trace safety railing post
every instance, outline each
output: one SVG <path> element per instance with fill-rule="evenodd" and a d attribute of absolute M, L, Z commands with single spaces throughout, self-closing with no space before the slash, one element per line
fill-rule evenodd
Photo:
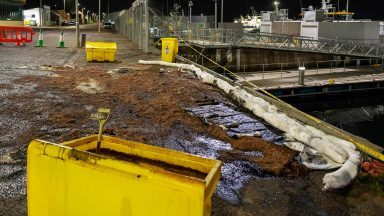
<path fill-rule="evenodd" d="M 264 81 L 264 75 L 265 67 L 264 69 L 265 65 L 264 63 L 262 66 L 263 71 L 262 72 L 262 78 Z"/>
<path fill-rule="evenodd" d="M 317 63 L 317 70 L 316 75 L 318 75 L 319 71 L 319 61 L 315 62 Z"/>
<path fill-rule="evenodd" d="M 281 79 L 283 76 L 283 62 L 281 65 L 281 71 L 280 69 L 281 73 Z"/>
<path fill-rule="evenodd" d="M 344 72 L 346 72 L 346 60 L 343 61 L 344 67 Z"/>
<path fill-rule="evenodd" d="M 382 58 L 381 61 L 381 71 L 382 73 L 383 69 L 384 65 L 383 67 L 384 62 L 384 58 Z"/>

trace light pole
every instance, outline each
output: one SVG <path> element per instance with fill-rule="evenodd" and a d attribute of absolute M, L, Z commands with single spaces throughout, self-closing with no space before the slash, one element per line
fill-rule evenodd
<path fill-rule="evenodd" d="M 221 22 L 223 25 L 224 21 L 224 0 L 221 0 Z"/>
<path fill-rule="evenodd" d="M 279 10 L 279 4 L 281 4 L 277 1 L 275 1 L 274 4 L 275 8 L 275 12 L 278 12 Z"/>
<path fill-rule="evenodd" d="M 40 20 L 40 26 L 44 25 L 43 24 L 42 22 L 43 18 L 42 20 L 43 13 L 42 9 L 43 11 L 43 7 L 42 0 L 40 0 L 40 6 L 39 10 Z"/>
<path fill-rule="evenodd" d="M 217 0 L 213 0 L 215 3 L 215 28 L 217 28 Z"/>
<path fill-rule="evenodd" d="M 189 16 L 190 20 L 190 23 L 192 23 L 192 10 L 193 2 L 191 1 L 190 0 L 188 4 L 189 8 L 189 14 L 190 18 Z"/>
<path fill-rule="evenodd" d="M 99 9 L 98 22 L 99 22 L 98 29 L 99 34 L 101 31 L 101 19 L 100 21 L 101 13 L 101 0 L 99 0 Z"/>
<path fill-rule="evenodd" d="M 109 2 L 110 4 L 109 0 L 107 0 L 108 6 L 108 17 L 107 15 L 108 23 L 110 18 L 109 16 L 110 10 L 110 6 Z"/>
<path fill-rule="evenodd" d="M 86 7 L 82 8 L 81 13 L 82 11 L 82 23 L 83 25 L 85 21 L 84 10 L 87 8 L 84 8 Z"/>
<path fill-rule="evenodd" d="M 65 15 L 66 7 L 66 2 L 67 1 L 63 0 L 63 7 L 64 13 Z"/>
<path fill-rule="evenodd" d="M 79 5 L 78 0 L 75 0 L 76 14 L 76 36 L 77 48 L 80 48 L 80 33 L 79 18 Z"/>
<path fill-rule="evenodd" d="M 346 7 L 346 12 L 349 12 L 349 0 L 347 0 Z"/>

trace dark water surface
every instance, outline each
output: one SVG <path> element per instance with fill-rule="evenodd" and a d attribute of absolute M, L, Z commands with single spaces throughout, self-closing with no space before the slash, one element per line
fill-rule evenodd
<path fill-rule="evenodd" d="M 364 107 L 354 108 L 346 108 L 312 112 L 311 114 L 331 124 L 351 133 L 365 138 L 376 144 L 384 147 L 384 105 L 379 105 L 375 106 Z"/>
<path fill-rule="evenodd" d="M 377 145 L 384 147 L 384 92 L 379 92 L 371 92 L 354 95 L 345 94 L 341 94 L 336 97 L 332 97 L 314 98 L 310 97 L 306 98 L 299 98 L 288 101 L 286 101 L 301 110 L 322 120 L 355 135 L 365 138 Z"/>

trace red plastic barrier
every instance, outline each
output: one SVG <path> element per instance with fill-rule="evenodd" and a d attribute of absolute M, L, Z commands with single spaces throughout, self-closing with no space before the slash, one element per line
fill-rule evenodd
<path fill-rule="evenodd" d="M 16 46 L 21 46 L 21 44 L 27 43 L 31 43 L 33 40 L 34 32 L 32 28 L 28 27 L 5 26 L 4 26 L 0 26 L 0 43 L 5 42 L 11 42 L 15 43 Z"/>

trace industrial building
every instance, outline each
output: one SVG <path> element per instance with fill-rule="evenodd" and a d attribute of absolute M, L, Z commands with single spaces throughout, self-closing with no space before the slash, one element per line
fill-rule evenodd
<path fill-rule="evenodd" d="M 288 18 L 288 10 L 284 9 L 281 9 L 273 11 L 262 12 L 262 21 L 260 31 L 262 33 L 280 34 L 289 35 L 296 37 L 306 37 L 316 39 L 323 38 L 349 40 L 358 41 L 364 43 L 377 43 L 382 40 L 384 34 L 382 22 L 367 20 L 356 20 L 352 19 L 354 13 L 348 11 L 348 9 L 344 11 L 336 11 L 336 8 L 332 5 L 323 0 L 323 7 L 320 9 L 315 9 L 311 6 L 308 8 L 303 9 L 301 14 L 302 18 L 301 20 L 292 20 Z"/>
<path fill-rule="evenodd" d="M 43 5 L 45 6 L 41 9 L 42 8 L 36 8 L 25 10 L 23 11 L 24 23 L 25 25 L 32 26 L 46 26 L 50 25 L 51 19 L 51 10 L 49 6 Z"/>

